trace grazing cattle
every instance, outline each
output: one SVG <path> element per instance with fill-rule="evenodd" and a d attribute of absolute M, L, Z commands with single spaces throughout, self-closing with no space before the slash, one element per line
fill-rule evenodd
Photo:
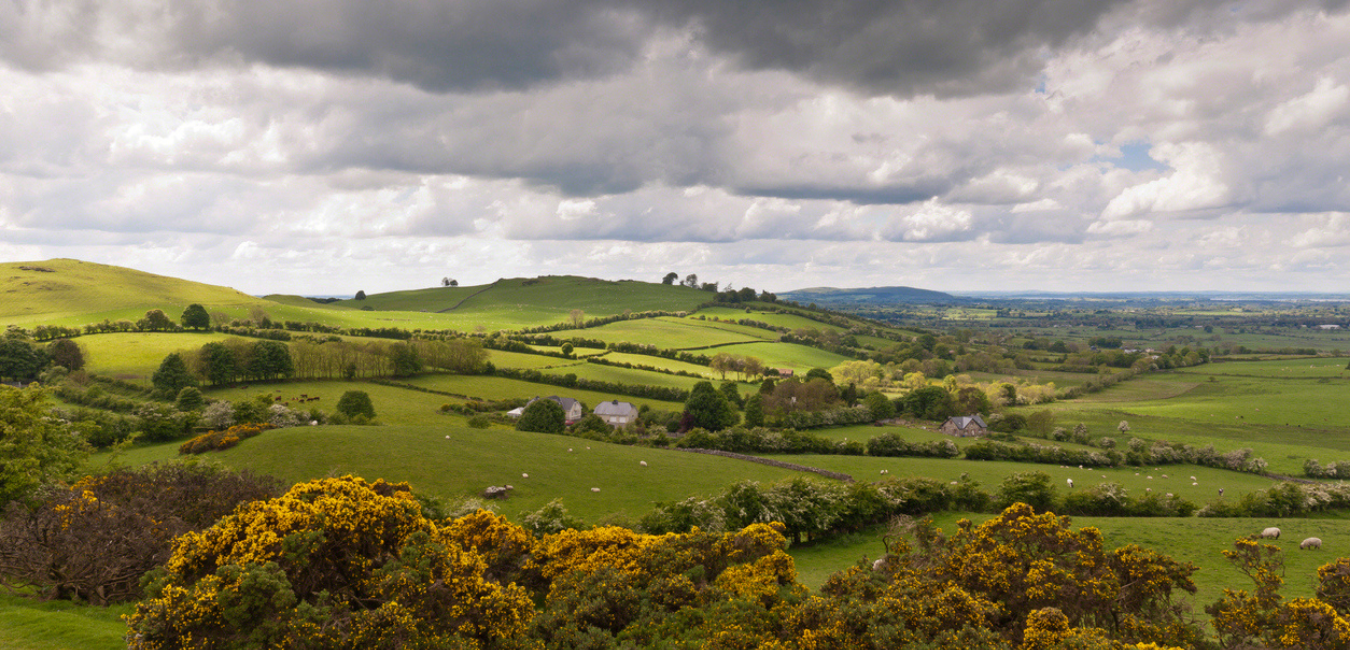
<path fill-rule="evenodd" d="M 1270 539 L 1279 539 L 1281 532 L 1280 528 L 1275 527 L 1270 527 L 1263 530 L 1260 535 L 1261 538 Z"/>
<path fill-rule="evenodd" d="M 1320 550 L 1322 545 L 1322 540 L 1319 538 L 1311 537 L 1302 541 L 1300 545 L 1300 549 L 1308 550 L 1315 549 Z"/>

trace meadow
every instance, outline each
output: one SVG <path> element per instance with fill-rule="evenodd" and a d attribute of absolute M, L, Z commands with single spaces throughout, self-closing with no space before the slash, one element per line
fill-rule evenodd
<path fill-rule="evenodd" d="M 702 454 L 611 444 L 558 435 L 524 432 L 503 428 L 476 429 L 463 426 L 422 426 L 386 425 L 300 427 L 268 431 L 229 450 L 208 453 L 203 458 L 297 482 L 318 477 L 354 474 L 367 478 L 409 482 L 418 492 L 451 499 L 476 496 L 489 486 L 510 485 L 514 488 L 508 500 L 491 504 L 501 513 L 515 519 L 522 513 L 532 512 L 559 497 L 569 512 L 587 522 L 620 521 L 634 523 L 657 503 L 698 495 L 714 496 L 734 482 L 745 479 L 770 482 L 798 475 L 795 471 Z M 177 443 L 136 448 L 120 456 L 118 461 L 135 465 L 177 458 Z"/>
<path fill-rule="evenodd" d="M 716 495 L 738 480 L 777 481 L 800 473 L 748 462 L 662 449 L 620 446 L 568 437 L 518 432 L 503 425 L 470 429 L 464 416 L 441 412 L 442 404 L 564 395 L 592 406 L 613 398 L 664 411 L 680 412 L 682 404 L 490 376 L 424 374 L 389 385 L 360 381 L 300 381 L 207 390 L 208 397 L 235 401 L 265 394 L 279 402 L 331 411 L 342 393 L 356 388 L 371 394 L 377 425 L 300 427 L 267 432 L 226 451 L 206 454 L 202 459 L 298 480 L 348 473 L 409 482 L 420 492 L 449 500 L 475 496 L 491 485 L 513 485 L 511 499 L 493 505 L 513 520 L 559 497 L 571 513 L 588 523 L 634 523 L 657 502 Z M 768 367 L 805 371 L 837 366 L 851 357 L 777 340 L 778 332 L 726 322 L 744 317 L 782 327 L 842 331 L 797 313 L 768 313 L 751 306 L 699 308 L 712 295 L 685 287 L 567 277 L 500 280 L 488 286 L 417 289 L 322 305 L 297 296 L 250 297 L 228 290 L 127 274 L 109 267 L 56 260 L 57 272 L 33 279 L 1 264 L 0 291 L 27 292 L 23 301 L 0 301 L 0 324 L 82 324 L 109 318 L 139 319 L 147 309 L 162 308 L 174 321 L 189 302 L 240 319 L 261 308 L 274 320 L 312 321 L 343 327 L 391 327 L 480 332 L 565 323 L 576 308 L 590 318 L 653 310 L 693 313 L 685 316 L 634 319 L 550 333 L 557 338 L 576 337 L 690 350 L 710 356 L 721 352 L 758 357 Z M 1350 460 L 1350 402 L 1342 399 L 1350 380 L 1344 357 L 1227 361 L 1142 376 L 1076 399 L 1009 410 L 1024 415 L 1049 410 L 1058 426 L 1086 425 L 1092 438 L 1113 437 L 1122 448 L 1130 437 L 1214 446 L 1220 453 L 1250 447 L 1277 474 L 1300 476 L 1305 460 Z M 1221 497 L 1229 501 L 1276 484 L 1274 478 L 1193 466 L 1101 469 L 962 460 L 805 455 L 777 459 L 849 474 L 859 481 L 919 475 L 947 482 L 970 478 L 991 493 L 1014 472 L 1044 471 L 1062 495 L 1103 482 L 1119 483 L 1133 494 L 1172 493 L 1202 506 Z M 1135 542 L 1200 566 L 1198 604 L 1213 602 L 1224 588 L 1249 586 L 1218 552 L 1271 522 L 1242 519 L 1075 518 L 1074 524 L 1100 527 L 1109 547 Z M 6 597 L 0 600 L 0 648 L 121 647 L 117 612 Z M 227 338 L 216 333 L 124 333 L 80 337 L 92 373 L 146 383 L 165 355 Z M 1315 567 L 1350 549 L 1350 519 L 1328 516 L 1275 522 L 1286 529 L 1287 596 L 1310 596 Z M 700 379 L 594 364 L 580 360 L 491 350 L 488 357 L 495 366 L 620 383 L 689 388 Z M 880 528 L 792 548 L 803 582 L 818 587 L 830 573 L 882 552 Z M 838 441 L 861 441 L 895 430 L 911 441 L 945 440 L 930 421 L 903 427 L 857 426 L 815 430 L 814 434 Z M 1310 342 L 1332 351 L 1350 341 L 1345 332 L 1233 333 L 1216 328 L 1223 341 Z M 973 381 L 1054 381 L 1059 388 L 1081 385 L 1096 376 L 1035 368 L 1006 374 L 969 373 Z M 604 354 L 607 360 L 720 377 L 705 366 L 651 356 L 577 347 L 575 355 Z M 94 461 L 139 464 L 177 458 L 177 442 L 97 455 Z M 1131 340 L 1162 339 L 1214 344 L 1194 327 L 1163 330 L 1117 330 Z M 1025 331 L 1055 339 L 1084 340 L 1118 331 L 1082 327 Z M 998 320 L 992 309 L 939 311 L 946 319 Z M 1325 538 L 1329 548 L 1321 553 L 1296 551 L 1297 542 L 1309 534 Z M 77 278 L 102 288 L 102 294 L 86 286 L 22 285 Z M 887 339 L 857 336 L 859 343 L 882 349 L 895 344 Z M 949 531 L 960 516 L 987 517 L 946 513 L 935 517 Z"/>

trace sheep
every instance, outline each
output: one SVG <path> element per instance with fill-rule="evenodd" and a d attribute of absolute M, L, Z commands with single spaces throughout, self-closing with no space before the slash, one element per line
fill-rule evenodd
<path fill-rule="evenodd" d="M 1193 481 L 1197 481 L 1198 479 L 1194 476 L 1193 475 L 1188 478 Z"/>
<path fill-rule="evenodd" d="M 1266 539 L 1279 539 L 1281 532 L 1280 528 L 1275 527 L 1269 527 L 1260 532 L 1260 537 Z"/>
<path fill-rule="evenodd" d="M 640 466 L 645 467 L 649 466 L 648 465 L 646 461 L 640 461 Z"/>
<path fill-rule="evenodd" d="M 599 492 L 600 490 L 600 488 L 596 487 L 592 487 L 591 490 L 593 492 Z"/>
<path fill-rule="evenodd" d="M 1307 550 L 1311 550 L 1313 549 L 1320 550 L 1322 545 L 1322 539 L 1315 537 L 1309 537 L 1301 542 L 1300 549 Z"/>
<path fill-rule="evenodd" d="M 529 478 L 529 477 L 528 473 L 522 473 L 522 478 Z"/>
<path fill-rule="evenodd" d="M 1220 497 L 1222 497 L 1224 493 L 1224 488 L 1219 488 L 1218 492 Z"/>
<path fill-rule="evenodd" d="M 1074 482 L 1072 478 L 1067 478 L 1069 479 L 1066 479 L 1068 487 L 1068 488 L 1072 489 L 1074 486 Z"/>

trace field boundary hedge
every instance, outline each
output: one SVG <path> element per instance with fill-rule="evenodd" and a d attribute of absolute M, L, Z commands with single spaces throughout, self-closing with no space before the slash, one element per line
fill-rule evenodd
<path fill-rule="evenodd" d="M 760 457 L 713 449 L 697 448 L 677 448 L 675 450 L 696 453 L 713 455 L 772 466 L 784 469 L 814 473 L 832 479 L 850 483 L 854 482 L 854 478 L 850 475 L 817 468 Z"/>

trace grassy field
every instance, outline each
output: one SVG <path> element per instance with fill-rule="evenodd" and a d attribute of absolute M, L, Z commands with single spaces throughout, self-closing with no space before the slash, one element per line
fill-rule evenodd
<path fill-rule="evenodd" d="M 139 333 L 130 332 L 93 335 L 79 337 L 77 341 L 85 350 L 86 371 L 126 380 L 140 381 L 148 385 L 151 376 L 166 356 L 172 353 L 198 349 L 207 343 L 221 341 L 235 337 L 209 332 L 154 333 Z"/>
<path fill-rule="evenodd" d="M 410 379 L 405 382 L 411 385 L 463 395 L 469 395 L 491 400 L 557 395 L 570 397 L 580 400 L 589 407 L 601 402 L 618 398 L 640 406 L 647 403 L 651 408 L 669 411 L 683 409 L 681 404 L 651 399 L 572 389 L 505 378 L 455 375 L 427 375 Z"/>
<path fill-rule="evenodd" d="M 693 495 L 715 495 L 736 481 L 747 479 L 769 482 L 793 476 L 798 473 L 764 465 L 700 454 L 594 442 L 576 438 L 495 428 L 400 426 L 301 427 L 268 431 L 229 450 L 206 455 L 232 467 L 247 468 L 293 481 L 350 473 L 365 477 L 408 482 L 418 491 L 445 497 L 475 496 L 491 485 L 513 485 L 512 497 L 497 509 L 514 520 L 521 512 L 531 512 L 559 497 L 571 513 L 590 523 L 620 517 L 634 523 L 659 501 L 678 500 Z M 135 465 L 177 457 L 177 443 L 132 449 L 120 460 Z"/>
<path fill-rule="evenodd" d="M 105 607 L 80 605 L 65 601 L 40 602 L 9 593 L 0 593 L 0 647 L 9 650 L 114 650 L 127 648 L 124 639 L 126 628 L 120 617 L 134 610 L 132 605 Z"/>
<path fill-rule="evenodd" d="M 774 333 L 768 331 L 725 324 L 702 322 L 692 319 L 668 317 L 650 319 L 637 319 L 612 323 L 603 326 L 572 331 L 576 336 L 612 343 L 626 342 L 651 344 L 659 348 L 672 349 L 694 349 L 740 342 L 761 341 Z M 739 331 L 730 331 L 733 327 Z"/>
<path fill-rule="evenodd" d="M 709 368 L 705 366 L 648 355 L 642 355 L 612 352 L 605 355 L 606 359 L 618 363 L 628 363 L 636 365 L 645 365 L 672 371 L 682 371 L 695 373 L 710 378 L 719 376 Z"/>
<path fill-rule="evenodd" d="M 1128 381 L 1097 394 L 1047 405 L 1018 409 L 1024 413 L 1048 409 L 1055 413 L 1057 425 L 1069 427 L 1082 421 L 1093 436 L 1112 436 L 1122 442 L 1129 436 L 1183 442 L 1198 446 L 1212 444 L 1222 452 L 1247 447 L 1270 463 L 1270 471 L 1299 476 L 1308 457 L 1323 461 L 1350 460 L 1350 404 L 1343 399 L 1350 380 L 1342 377 L 1344 364 L 1338 359 L 1294 360 L 1209 364 Z M 1121 421 L 1129 423 L 1130 431 L 1123 435 L 1116 429 Z"/>
<path fill-rule="evenodd" d="M 466 287 L 439 287 L 368 295 L 364 300 L 338 301 L 328 307 L 338 309 L 371 309 L 377 312 L 424 313 L 446 327 L 462 331 L 514 329 L 567 322 L 573 309 L 581 309 L 586 318 L 613 316 L 627 312 L 660 311 L 690 311 L 709 298 L 709 294 L 691 288 L 632 281 L 609 281 L 571 276 L 549 276 L 538 278 L 501 279 L 489 285 Z"/>
<path fill-rule="evenodd" d="M 488 350 L 489 360 L 495 367 L 502 368 L 536 369 L 568 367 L 580 365 L 588 365 L 583 361 L 533 354 L 529 354 L 496 350 Z"/>
<path fill-rule="evenodd" d="M 574 373 L 578 378 L 635 385 L 647 385 L 679 388 L 686 390 L 691 389 L 693 385 L 704 379 L 673 375 L 643 370 L 623 368 L 582 362 L 578 365 L 548 369 L 545 374 L 560 376 Z"/>
<path fill-rule="evenodd" d="M 847 357 L 815 348 L 797 344 L 758 342 L 718 347 L 715 351 L 756 357 L 762 360 L 766 367 L 792 369 L 799 373 L 804 373 L 813 368 L 831 368 L 851 359 Z"/>

